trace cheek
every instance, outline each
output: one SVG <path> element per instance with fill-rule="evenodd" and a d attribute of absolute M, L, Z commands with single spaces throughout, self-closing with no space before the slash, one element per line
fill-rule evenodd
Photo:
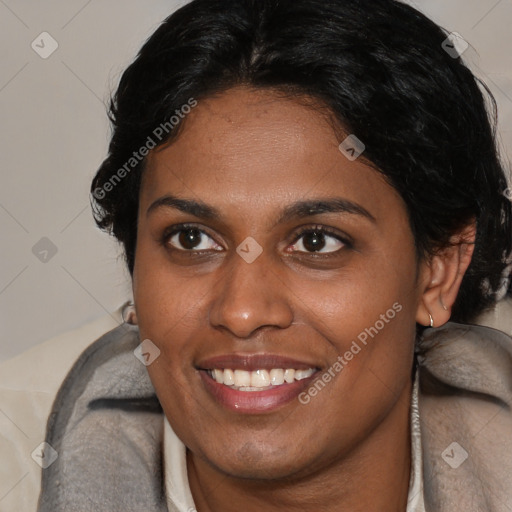
<path fill-rule="evenodd" d="M 358 263 L 338 272 L 328 280 L 318 281 L 311 279 L 303 279 L 298 276 L 289 276 L 288 284 L 298 305 L 304 304 L 303 313 L 307 315 L 310 322 L 316 325 L 324 325 L 343 337 L 354 336 L 366 328 L 371 326 L 391 309 L 387 316 L 397 320 L 414 319 L 415 315 L 414 305 L 406 310 L 405 305 L 411 306 L 411 302 L 416 302 L 416 293 L 415 278 L 416 268 L 414 258 L 395 259 L 377 255 L 360 258 Z M 398 302 L 402 310 L 398 316 L 392 306 Z"/>
<path fill-rule="evenodd" d="M 393 407 L 410 380 L 413 360 L 414 341 L 416 332 L 415 309 L 410 303 L 411 283 L 406 274 L 403 279 L 377 280 L 377 275 L 373 275 L 371 280 L 348 278 L 337 283 L 325 283 L 320 292 L 310 293 L 308 302 L 305 298 L 300 302 L 306 305 L 301 311 L 301 323 L 317 332 L 329 343 L 330 365 L 324 374 L 328 383 L 320 392 L 310 388 L 309 405 L 318 417 L 318 421 L 332 445 L 337 446 L 339 436 L 345 435 L 350 440 L 356 431 L 363 435 L 371 425 L 385 417 Z M 327 416 L 323 407 L 330 411 Z"/>
<path fill-rule="evenodd" d="M 133 291 L 141 335 L 162 337 L 175 327 L 179 327 L 180 321 L 186 321 L 189 316 L 197 315 L 202 298 L 205 294 L 205 276 L 199 277 L 187 276 L 186 272 L 172 271 L 164 250 L 158 247 L 143 234 L 138 241 L 133 279 Z M 207 275 L 206 279 L 212 279 Z"/>
<path fill-rule="evenodd" d="M 398 261 L 381 257 L 342 274 L 335 279 L 321 283 L 314 283 L 297 280 L 293 289 L 294 296 L 298 298 L 297 303 L 302 305 L 298 322 L 320 333 L 330 343 L 330 358 L 333 365 L 339 356 L 343 357 L 343 377 L 341 381 L 345 390 L 352 390 L 358 386 L 370 389 L 378 381 L 389 389 L 399 389 L 410 376 L 416 330 L 416 314 L 417 292 L 415 284 L 416 268 L 414 256 Z"/>
<path fill-rule="evenodd" d="M 140 339 L 149 339 L 160 349 L 160 355 L 147 369 L 154 387 L 168 417 L 179 418 L 183 415 L 189 419 L 196 416 L 197 412 L 190 394 L 190 381 L 196 377 L 194 369 L 191 365 L 193 341 L 197 341 L 197 332 L 201 330 L 207 318 L 203 306 L 205 286 L 204 279 L 186 277 L 177 272 L 171 272 L 168 263 L 152 246 L 147 247 L 141 243 L 137 251 L 133 280 L 133 290 L 136 307 Z"/>

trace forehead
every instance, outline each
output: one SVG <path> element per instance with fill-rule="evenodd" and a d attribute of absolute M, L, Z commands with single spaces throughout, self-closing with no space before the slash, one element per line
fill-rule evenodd
<path fill-rule="evenodd" d="M 373 207 L 389 208 L 389 200 L 397 201 L 396 193 L 385 181 L 380 173 L 369 166 L 360 158 L 354 161 L 347 159 L 338 147 L 346 136 L 325 107 L 311 99 L 287 97 L 269 90 L 255 90 L 239 87 L 201 101 L 187 117 L 180 136 L 169 145 L 150 154 L 141 193 L 141 204 L 145 203 L 164 193 L 171 193 L 188 197 L 195 196 L 204 201 L 217 203 L 228 199 L 232 203 L 262 207 L 273 202 L 280 204 L 309 196 L 343 195 L 352 200 L 368 202 L 368 198 L 372 198 Z"/>

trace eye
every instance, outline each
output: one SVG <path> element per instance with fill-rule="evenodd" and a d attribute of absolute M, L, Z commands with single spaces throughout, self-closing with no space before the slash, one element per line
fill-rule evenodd
<path fill-rule="evenodd" d="M 291 248 L 291 250 L 308 253 L 333 253 L 350 244 L 342 240 L 340 236 L 331 233 L 324 228 L 308 228 L 300 232 Z"/>
<path fill-rule="evenodd" d="M 179 228 L 176 228 L 169 234 L 165 236 L 166 243 L 176 249 L 183 251 L 194 251 L 223 250 L 223 248 L 219 245 L 209 236 L 203 231 L 196 227 L 183 227 Z"/>

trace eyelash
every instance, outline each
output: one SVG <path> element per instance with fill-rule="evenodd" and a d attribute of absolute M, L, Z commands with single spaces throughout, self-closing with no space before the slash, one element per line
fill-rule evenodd
<path fill-rule="evenodd" d="M 293 240 L 292 245 L 296 244 L 304 235 L 312 233 L 316 233 L 329 236 L 334 238 L 340 242 L 345 246 L 333 252 L 326 253 L 310 252 L 305 253 L 301 252 L 303 254 L 307 254 L 312 255 L 316 257 L 328 257 L 336 255 L 340 253 L 343 248 L 352 248 L 352 242 L 348 238 L 341 235 L 336 231 L 324 226 L 316 225 L 314 226 L 305 226 L 300 228 L 295 234 Z"/>
<path fill-rule="evenodd" d="M 308 252 L 298 251 L 302 254 L 308 254 L 317 257 L 329 257 L 337 254 L 344 248 L 353 248 L 353 243 L 349 238 L 341 235 L 336 231 L 327 227 L 318 225 L 312 226 L 305 226 L 298 229 L 294 236 L 290 245 L 295 245 L 305 234 L 315 233 L 327 235 L 336 239 L 344 245 L 344 247 L 329 253 Z M 168 249 L 169 249 L 169 240 L 176 234 L 189 229 L 197 229 L 200 233 L 204 234 L 213 239 L 213 237 L 206 231 L 193 224 L 178 224 L 180 225 L 175 225 L 165 230 L 160 241 L 161 245 Z M 195 254 L 201 253 L 207 251 L 199 251 L 180 249 L 175 248 L 171 246 L 171 250 L 184 253 Z"/>

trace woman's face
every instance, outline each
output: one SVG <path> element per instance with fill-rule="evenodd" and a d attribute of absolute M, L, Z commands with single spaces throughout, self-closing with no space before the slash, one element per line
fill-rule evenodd
<path fill-rule="evenodd" d="M 422 265 L 417 264 L 414 242 L 402 199 L 380 174 L 358 159 L 351 161 L 337 148 L 341 142 L 324 114 L 296 100 L 282 98 L 271 92 L 237 88 L 200 103 L 189 114 L 181 136 L 170 146 L 150 154 L 141 189 L 134 277 L 134 295 L 141 338 L 151 340 L 161 352 L 147 369 L 171 427 L 196 457 L 228 475 L 252 478 L 280 478 L 309 473 L 348 457 L 355 447 L 375 439 L 404 434 L 392 428 L 408 411 L 417 308 L 421 300 Z"/>

